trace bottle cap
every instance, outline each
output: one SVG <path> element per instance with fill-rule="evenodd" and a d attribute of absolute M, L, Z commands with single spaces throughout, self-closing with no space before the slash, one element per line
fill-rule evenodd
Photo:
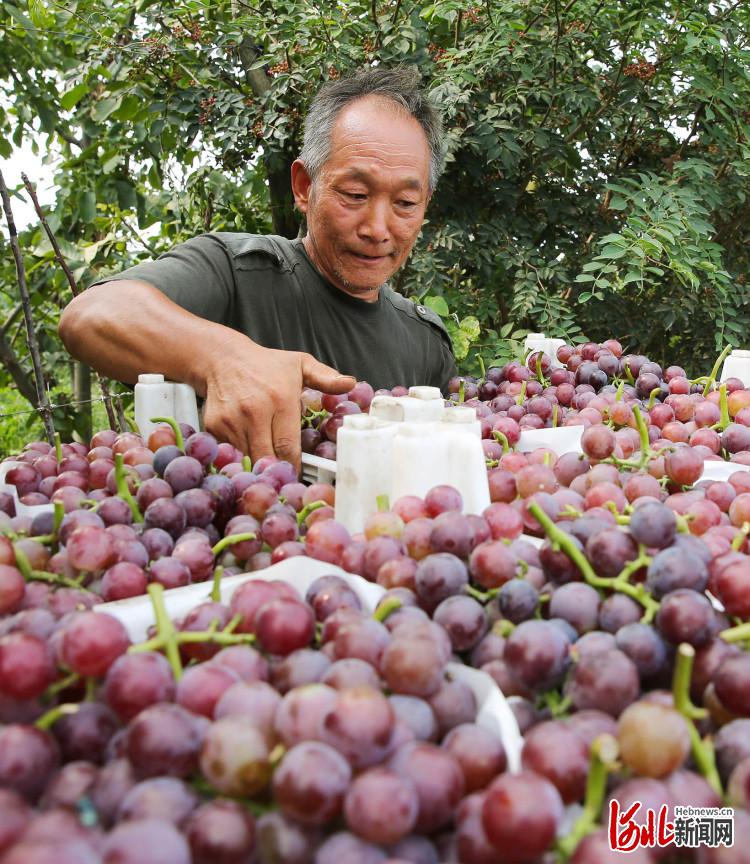
<path fill-rule="evenodd" d="M 138 378 L 138 384 L 159 384 L 164 383 L 165 379 L 163 374 L 153 373 L 146 374 L 140 374 Z"/>

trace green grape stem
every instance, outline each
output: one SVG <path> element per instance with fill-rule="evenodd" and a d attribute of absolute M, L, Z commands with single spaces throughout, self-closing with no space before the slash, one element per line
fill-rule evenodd
<path fill-rule="evenodd" d="M 61 439 L 59 432 L 55 432 L 54 437 L 54 444 L 56 460 L 58 464 L 62 461 L 63 457 Z"/>
<path fill-rule="evenodd" d="M 115 455 L 115 477 L 118 496 L 125 500 L 129 507 L 133 516 L 133 520 L 138 523 L 144 523 L 144 518 L 128 487 L 124 467 L 123 455 L 119 453 Z"/>
<path fill-rule="evenodd" d="M 298 525 L 302 525 L 310 514 L 316 510 L 326 506 L 328 506 L 326 501 L 318 500 L 310 503 L 301 509 L 297 516 Z"/>
<path fill-rule="evenodd" d="M 571 536 L 562 531 L 550 518 L 536 501 L 532 501 L 529 505 L 528 510 L 540 524 L 549 540 L 560 548 L 580 571 L 585 581 L 596 588 L 613 589 L 625 594 L 640 603 L 645 608 L 644 621 L 648 622 L 652 619 L 659 607 L 658 602 L 653 599 L 643 585 L 632 585 L 626 581 L 618 582 L 618 577 L 608 578 L 598 576 L 585 556 L 576 546 Z"/>
<path fill-rule="evenodd" d="M 708 395 L 715 381 L 722 363 L 732 350 L 732 345 L 727 345 L 723 350 L 716 360 L 711 372 L 706 381 L 703 393 L 704 398 Z"/>
<path fill-rule="evenodd" d="M 380 513 L 388 512 L 390 508 L 389 496 L 387 494 L 377 495 L 376 501 L 377 511 Z"/>
<path fill-rule="evenodd" d="M 589 770 L 587 779 L 583 810 L 573 826 L 569 834 L 559 840 L 557 847 L 565 861 L 569 859 L 582 839 L 597 828 L 606 792 L 608 775 L 617 768 L 618 744 L 616 738 L 608 734 L 604 734 L 597 737 L 591 745 Z"/>
<path fill-rule="evenodd" d="M 222 553 L 227 548 L 231 546 L 242 542 L 256 540 L 257 538 L 255 533 L 251 532 L 245 532 L 240 534 L 228 535 L 217 542 L 212 548 L 212 554 L 216 557 Z"/>
<path fill-rule="evenodd" d="M 690 735 L 692 756 L 700 772 L 720 797 L 723 793 L 720 779 L 716 765 L 714 751 L 710 741 L 701 738 L 694 721 L 706 717 L 708 712 L 693 705 L 689 693 L 695 650 L 690 644 L 683 643 L 678 648 L 673 678 L 672 691 L 675 707 L 685 718 Z"/>
<path fill-rule="evenodd" d="M 215 568 L 212 583 L 212 589 L 210 595 L 211 600 L 217 603 L 221 602 L 221 592 L 220 585 L 224 570 L 223 566 L 220 565 Z"/>
<path fill-rule="evenodd" d="M 492 433 L 493 438 L 499 443 L 500 443 L 503 449 L 503 453 L 505 454 L 509 452 L 511 448 L 508 440 L 504 433 L 503 433 L 495 429 Z"/>
<path fill-rule="evenodd" d="M 183 453 L 185 448 L 183 434 L 178 422 L 174 418 L 168 417 L 154 417 L 149 419 L 151 423 L 166 423 L 171 427 L 175 437 L 175 444 Z"/>
<path fill-rule="evenodd" d="M 77 713 L 81 706 L 81 703 L 66 703 L 56 706 L 45 713 L 34 722 L 35 727 L 43 731 L 48 731 L 56 722 L 64 717 Z"/>
<path fill-rule="evenodd" d="M 403 604 L 401 600 L 397 597 L 390 597 L 382 603 L 373 613 L 372 618 L 382 623 L 392 614 L 402 608 Z"/>

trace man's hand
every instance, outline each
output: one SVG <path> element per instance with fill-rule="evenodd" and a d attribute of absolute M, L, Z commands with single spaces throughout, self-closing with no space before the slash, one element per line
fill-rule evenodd
<path fill-rule="evenodd" d="M 273 454 L 292 463 L 299 471 L 301 458 L 300 435 L 301 390 L 306 386 L 333 394 L 344 394 L 354 387 L 357 380 L 321 363 L 309 354 L 263 348 L 238 334 L 212 362 L 205 376 L 205 391 L 204 424 L 206 429 L 219 439 L 230 442 L 254 461 L 263 456 Z"/>

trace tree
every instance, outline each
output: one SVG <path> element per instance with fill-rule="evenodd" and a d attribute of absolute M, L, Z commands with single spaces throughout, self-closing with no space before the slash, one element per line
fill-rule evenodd
<path fill-rule="evenodd" d="M 701 371 L 722 343 L 741 344 L 750 322 L 747 302 L 750 97 L 750 10 L 739 2 L 571 0 L 489 0 L 479 7 L 457 2 L 293 2 L 278 6 L 267 0 L 182 1 L 173 11 L 149 1 L 2 2 L 0 76 L 0 153 L 7 154 L 10 143 L 33 137 L 40 152 L 59 149 L 58 199 L 50 218 L 83 284 L 203 230 L 298 231 L 288 186 L 288 166 L 299 150 L 305 108 L 322 82 L 369 62 L 416 64 L 447 117 L 448 163 L 416 251 L 396 281 L 396 288 L 445 314 L 467 371 L 518 350 L 520 337 L 531 328 L 577 340 L 617 335 L 630 347 Z M 53 327 L 65 287 L 37 230 L 24 237 L 39 316 L 54 367 L 62 362 Z M 0 310 L 12 315 L 14 284 L 5 262 L 0 277 Z M 3 332 L 22 370 L 28 367 L 22 348 L 7 327 Z M 6 377 L 15 374 L 6 348 L 0 354 Z"/>

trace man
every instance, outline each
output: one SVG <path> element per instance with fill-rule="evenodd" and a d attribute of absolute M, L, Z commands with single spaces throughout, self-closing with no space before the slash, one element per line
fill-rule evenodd
<path fill-rule="evenodd" d="M 292 166 L 291 179 L 296 206 L 306 216 L 307 234 L 302 240 L 223 233 L 203 235 L 175 248 L 156 261 L 140 264 L 91 288 L 72 301 L 61 317 L 59 333 L 70 353 L 112 378 L 133 383 L 141 372 L 162 372 L 168 379 L 189 383 L 205 399 L 204 426 L 221 440 L 227 440 L 256 459 L 271 452 L 298 464 L 300 455 L 299 417 L 301 388 L 308 386 L 332 393 L 346 393 L 359 377 L 377 388 L 416 384 L 444 386 L 456 370 L 449 340 L 437 315 L 395 293 L 385 284 L 405 262 L 415 242 L 442 167 L 442 129 L 438 113 L 418 88 L 416 70 L 374 68 L 323 86 L 306 119 L 302 152 Z"/>

